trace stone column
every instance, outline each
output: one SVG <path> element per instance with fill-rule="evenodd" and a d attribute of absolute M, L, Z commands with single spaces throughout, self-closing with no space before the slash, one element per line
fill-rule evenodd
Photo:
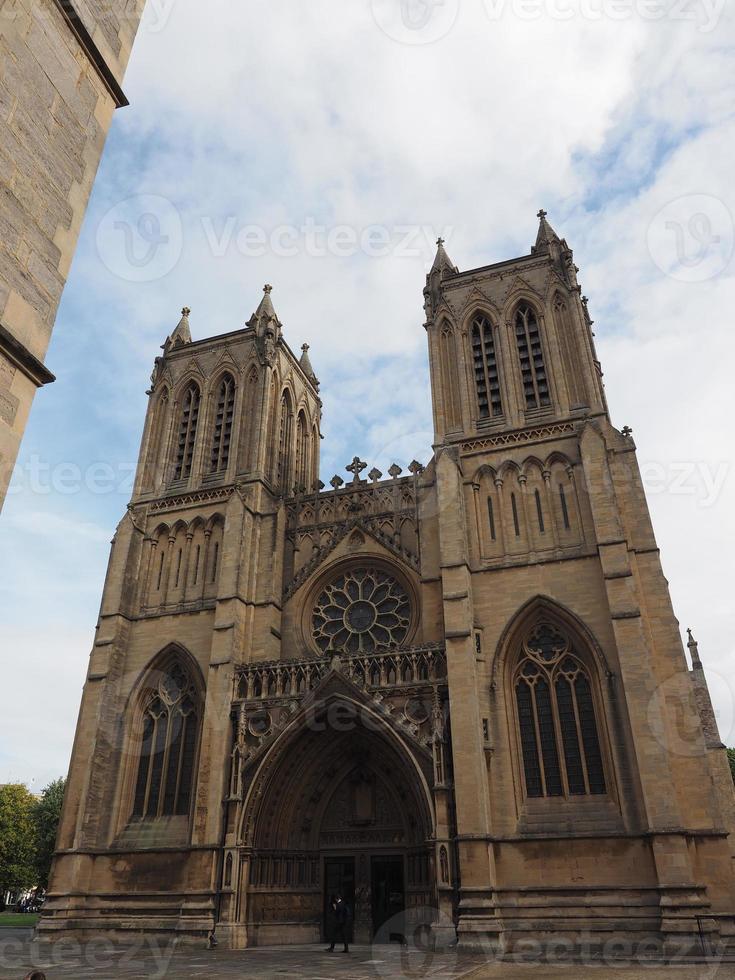
<path fill-rule="evenodd" d="M 456 450 L 444 448 L 438 451 L 436 470 L 440 544 L 442 559 L 441 568 L 448 681 L 452 711 L 451 722 L 460 886 L 459 927 L 460 943 L 471 946 L 480 940 L 487 942 L 488 933 L 496 937 L 499 930 L 493 910 L 494 862 L 488 840 L 490 820 L 487 776 L 478 691 L 480 681 L 477 674 L 473 632 L 474 626 L 471 579 L 466 531 L 466 517 L 462 489 L 462 479 Z"/>

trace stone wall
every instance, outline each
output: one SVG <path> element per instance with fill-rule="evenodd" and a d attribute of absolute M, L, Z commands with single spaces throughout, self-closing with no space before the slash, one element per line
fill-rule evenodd
<path fill-rule="evenodd" d="M 120 87 L 145 0 L 89 0 L 77 5 L 49 0 L 8 0 L 0 12 L 0 500 L 2 504 L 36 389 L 54 379 L 43 363 L 114 109 L 127 103 Z"/>

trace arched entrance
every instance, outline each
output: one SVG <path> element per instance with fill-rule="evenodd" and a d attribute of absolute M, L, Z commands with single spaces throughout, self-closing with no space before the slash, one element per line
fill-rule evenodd
<path fill-rule="evenodd" d="M 260 760 L 244 771 L 245 793 L 240 834 L 239 922 L 246 924 L 248 945 L 320 941 L 331 931 L 327 909 L 329 895 L 340 891 L 354 910 L 354 941 L 369 942 L 388 919 L 394 924 L 389 931 L 398 938 L 406 911 L 436 904 L 433 804 L 428 786 L 432 771 L 431 755 L 398 731 L 369 698 L 363 698 L 349 683 L 337 681 L 338 690 L 324 691 L 293 719 Z"/>

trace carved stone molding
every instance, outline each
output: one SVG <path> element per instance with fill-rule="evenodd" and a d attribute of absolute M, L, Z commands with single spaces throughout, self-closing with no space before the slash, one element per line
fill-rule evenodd
<path fill-rule="evenodd" d="M 235 489 L 233 485 L 228 486 L 202 490 L 157 500 L 151 504 L 151 512 L 157 512 L 178 509 L 184 507 L 229 499 Z"/>
<path fill-rule="evenodd" d="M 498 448 L 515 445 L 568 435 L 573 435 L 576 430 L 574 423 L 566 422 L 551 424 L 538 428 L 518 430 L 513 432 L 503 433 L 493 436 L 480 436 L 462 443 L 460 451 L 464 454 L 474 454 L 490 449 Z"/>

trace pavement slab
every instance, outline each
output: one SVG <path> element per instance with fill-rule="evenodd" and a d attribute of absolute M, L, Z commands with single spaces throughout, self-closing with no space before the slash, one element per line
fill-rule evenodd
<path fill-rule="evenodd" d="M 671 964 L 649 963 L 630 964 L 593 961 L 586 963 L 523 963 L 508 961 L 490 962 L 482 952 L 450 950 L 441 953 L 391 946 L 356 946 L 347 954 L 326 952 L 324 946 L 265 947 L 238 951 L 217 949 L 209 951 L 146 942 L 122 947 L 102 938 L 85 943 L 64 942 L 51 945 L 34 943 L 31 931 L 2 929 L 0 933 L 0 979 L 22 980 L 31 969 L 41 969 L 49 980 L 113 980 L 193 980 L 197 978 L 239 977 L 243 980 L 394 980 L 553 980 L 704 980 L 735 980 L 735 964 L 718 962 Z"/>

